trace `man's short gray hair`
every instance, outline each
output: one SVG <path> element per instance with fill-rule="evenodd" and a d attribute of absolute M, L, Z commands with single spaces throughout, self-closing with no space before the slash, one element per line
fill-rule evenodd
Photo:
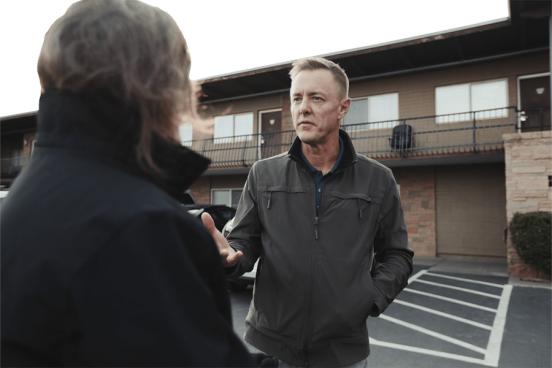
<path fill-rule="evenodd" d="M 341 89 L 341 98 L 348 98 L 349 88 L 349 81 L 346 73 L 343 68 L 336 63 L 327 59 L 319 57 L 310 57 L 297 60 L 298 61 L 293 62 L 289 75 L 292 80 L 302 71 L 309 70 L 327 70 L 331 73 Z"/>

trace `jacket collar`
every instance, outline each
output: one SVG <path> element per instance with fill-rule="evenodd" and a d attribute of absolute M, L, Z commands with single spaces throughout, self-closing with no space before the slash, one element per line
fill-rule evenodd
<path fill-rule="evenodd" d="M 340 161 L 334 171 L 336 172 L 341 170 L 347 167 L 352 165 L 357 162 L 356 153 L 355 149 L 349 136 L 344 130 L 340 129 L 339 132 L 340 141 L 342 142 L 343 146 L 343 153 Z M 288 151 L 288 156 L 304 165 L 303 155 L 301 147 L 301 140 L 297 136 Z"/>
<path fill-rule="evenodd" d="M 165 175 L 153 175 L 144 171 L 138 164 L 134 151 L 138 141 L 140 125 L 137 110 L 117 99 L 98 94 L 77 94 L 48 88 L 41 96 L 38 117 L 37 147 L 57 147 L 79 152 L 110 163 L 153 182 L 177 199 L 208 166 L 210 161 L 206 158 L 179 144 L 167 141 L 154 134 L 151 142 L 153 159 Z"/>

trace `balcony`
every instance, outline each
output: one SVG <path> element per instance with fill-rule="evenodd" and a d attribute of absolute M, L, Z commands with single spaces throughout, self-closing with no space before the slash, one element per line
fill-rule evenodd
<path fill-rule="evenodd" d="M 479 153 L 501 153 L 503 149 L 502 134 L 520 131 L 526 131 L 550 129 L 549 116 L 539 120 L 539 124 L 528 125 L 528 114 L 517 110 L 513 107 L 476 111 L 454 114 L 410 118 L 397 121 L 381 121 L 346 125 L 342 128 L 350 135 L 357 152 L 381 161 L 407 162 L 420 158 L 437 158 L 472 155 Z M 194 140 L 183 143 L 211 159 L 211 169 L 225 169 L 248 168 L 257 160 L 273 156 L 287 151 L 296 136 L 293 129 L 269 134 L 254 134 L 222 138 Z M 9 184 L 19 173 L 30 158 L 26 155 L 16 155 L 1 159 L 1 180 L 3 185 Z"/>
<path fill-rule="evenodd" d="M 519 131 L 520 114 L 513 106 L 505 108 L 484 110 L 453 114 L 410 118 L 397 121 L 381 121 L 346 125 L 342 128 L 349 134 L 358 153 L 380 160 L 406 160 L 418 158 L 469 154 L 489 152 L 503 152 L 502 134 Z M 292 129 L 271 134 L 254 134 L 223 138 L 195 140 L 183 143 L 213 160 L 210 169 L 249 167 L 257 160 L 273 156 L 287 151 L 296 135 Z"/>

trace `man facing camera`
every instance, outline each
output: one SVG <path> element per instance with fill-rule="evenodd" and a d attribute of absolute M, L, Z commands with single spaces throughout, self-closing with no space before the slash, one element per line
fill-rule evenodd
<path fill-rule="evenodd" d="M 237 276 L 252 269 L 255 262 L 259 260 L 254 292 L 246 322 L 245 339 L 255 347 L 278 358 L 282 367 L 366 367 L 369 347 L 366 318 L 381 314 L 405 286 L 412 271 L 413 252 L 408 248 L 407 233 L 396 183 L 391 170 L 375 161 L 356 153 L 350 137 L 339 127 L 350 106 L 348 95 L 348 79 L 341 66 L 322 58 L 309 58 L 294 62 L 291 72 L 290 108 L 297 137 L 288 152 L 255 163 L 251 169 L 238 206 L 232 229 L 227 240 L 215 229 L 207 215 L 202 218 L 215 240 L 229 273 Z"/>

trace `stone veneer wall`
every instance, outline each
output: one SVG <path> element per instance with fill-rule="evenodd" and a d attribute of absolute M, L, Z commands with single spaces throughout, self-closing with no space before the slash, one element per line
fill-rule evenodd
<path fill-rule="evenodd" d="M 507 220 L 509 224 L 514 214 L 518 212 L 523 213 L 538 211 L 552 211 L 552 189 L 549 185 L 549 176 L 552 176 L 552 131 L 547 131 L 538 132 L 518 133 L 504 135 L 506 179 L 506 196 Z M 509 273 L 514 276 L 526 279 L 535 279 L 550 278 L 550 275 L 541 274 L 524 263 L 520 258 L 508 236 L 507 252 Z"/>
<path fill-rule="evenodd" d="M 405 219 L 408 231 L 409 245 L 414 252 L 416 256 L 420 256 L 435 257 L 437 253 L 436 240 L 436 217 L 435 194 L 435 176 L 433 168 L 415 167 L 417 168 L 397 168 L 393 170 L 400 188 L 401 203 L 403 207 Z"/>

